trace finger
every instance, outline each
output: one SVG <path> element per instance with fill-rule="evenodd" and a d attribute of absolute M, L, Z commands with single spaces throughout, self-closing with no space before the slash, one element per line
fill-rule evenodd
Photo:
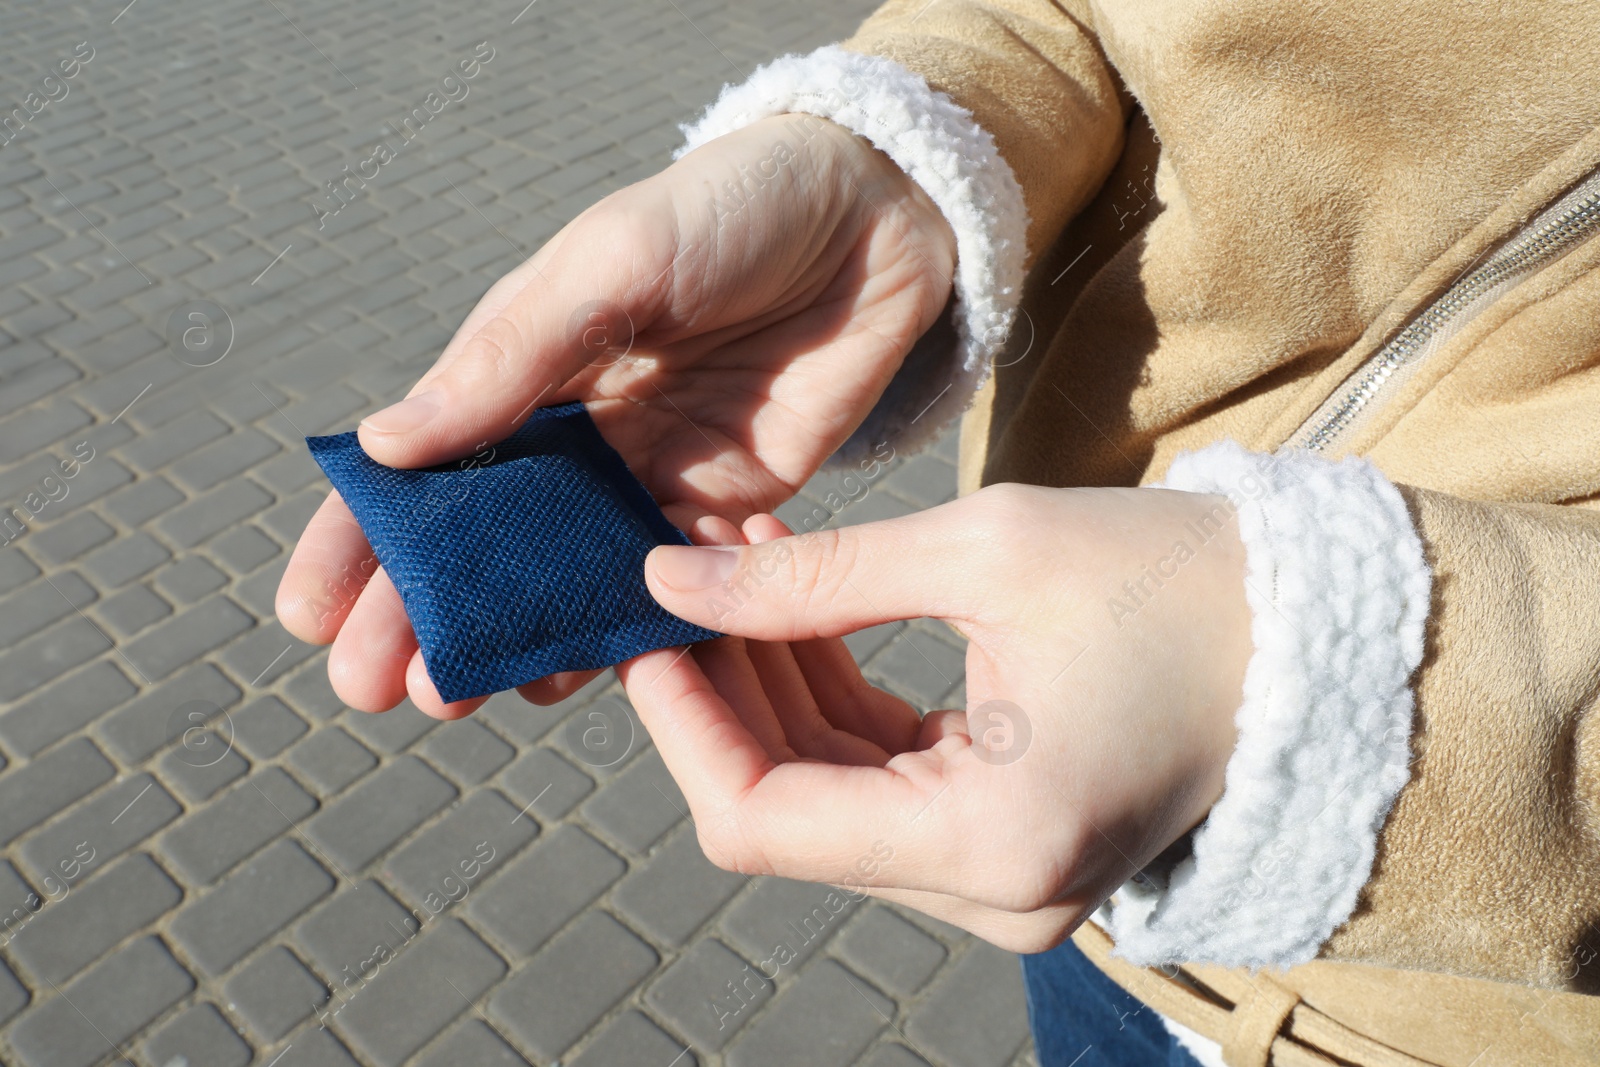
<path fill-rule="evenodd" d="M 517 687 L 517 692 L 528 702 L 542 706 L 554 705 L 572 696 L 604 671 L 598 670 L 584 670 L 558 673 L 541 678 Z"/>
<path fill-rule="evenodd" d="M 535 680 L 518 687 L 518 693 L 531 703 L 544 706 L 552 705 L 568 698 L 603 672 L 598 670 L 562 673 Z M 739 531 L 727 520 L 702 513 L 691 513 L 686 509 L 677 517 L 686 520 L 682 527 L 694 543 L 706 545 L 740 543 Z"/>
<path fill-rule="evenodd" d="M 406 399 L 361 421 L 360 443 L 375 460 L 393 466 L 415 468 L 452 460 L 505 437 L 521 424 L 533 408 L 562 398 L 562 386 L 583 369 L 609 358 L 612 347 L 628 343 L 661 313 L 664 289 L 659 282 L 672 262 L 677 240 L 671 226 L 643 226 L 615 213 L 594 213 L 575 219 L 559 248 L 507 299 L 505 290 L 494 291 L 495 310 L 468 317 L 472 327 L 453 340 L 437 367 Z"/>
<path fill-rule="evenodd" d="M 790 749 L 800 756 L 844 765 L 883 766 L 890 756 L 889 752 L 865 738 L 835 727 L 824 714 L 798 664 L 795 652 L 788 643 L 746 640 L 747 655 Z M 853 661 L 848 665 L 851 671 L 856 670 Z"/>
<path fill-rule="evenodd" d="M 918 750 L 930 749 L 949 738 L 962 738 L 962 743 L 970 744 L 970 734 L 966 712 L 946 709 L 931 711 L 920 720 L 914 743 Z"/>
<path fill-rule="evenodd" d="M 423 658 L 419 650 L 412 656 L 405 673 L 406 686 L 413 703 L 425 714 L 433 718 L 448 721 L 462 718 L 473 713 L 487 701 L 488 697 L 478 697 L 447 703 L 442 699 L 427 672 Z"/>
<path fill-rule="evenodd" d="M 984 589 L 985 560 L 991 553 L 983 522 L 974 522 L 965 500 L 902 518 L 775 540 L 742 548 L 657 547 L 646 560 L 646 582 L 659 603 L 680 617 L 721 631 L 764 640 L 797 640 L 837 636 L 883 622 L 922 617 L 966 618 L 976 611 Z"/>
<path fill-rule="evenodd" d="M 275 597 L 275 612 L 286 629 L 297 638 L 315 644 L 326 644 L 333 641 L 377 566 L 376 558 L 356 520 L 337 492 L 331 492 L 308 523 L 287 565 Z"/>
<path fill-rule="evenodd" d="M 732 522 L 720 517 L 711 515 L 700 515 L 684 528 L 693 544 L 702 546 L 739 545 L 745 541 L 740 531 Z"/>
<path fill-rule="evenodd" d="M 914 707 L 866 682 L 853 655 L 843 641 L 837 638 L 821 638 L 789 644 L 792 658 L 800 673 L 803 689 L 809 691 L 823 718 L 831 727 L 870 742 L 873 747 L 891 755 L 912 748 L 920 727 L 920 719 Z M 791 536 L 793 531 L 773 515 L 755 515 L 746 520 L 743 530 L 752 545 Z"/>
<path fill-rule="evenodd" d="M 724 817 L 776 764 L 768 752 L 708 680 L 694 653 L 670 648 L 647 653 L 619 665 L 616 670 L 640 719 L 698 821 L 709 821 Z"/>
<path fill-rule="evenodd" d="M 328 662 L 329 679 L 336 693 L 346 704 L 369 713 L 389 710 L 406 698 L 406 668 L 419 647 L 397 590 L 382 568 L 377 568 L 334 639 Z"/>
<path fill-rule="evenodd" d="M 922 769 L 902 765 L 896 770 L 805 761 L 776 763 L 688 655 L 676 660 L 662 651 L 638 658 L 619 668 L 634 707 L 691 808 L 703 848 L 716 864 L 745 873 L 776 874 L 810 881 L 859 882 L 859 860 L 883 840 L 892 836 L 905 859 L 895 877 L 947 882 L 930 835 L 936 831 L 937 817 L 919 825 L 916 817 L 943 788 L 929 758 Z"/>

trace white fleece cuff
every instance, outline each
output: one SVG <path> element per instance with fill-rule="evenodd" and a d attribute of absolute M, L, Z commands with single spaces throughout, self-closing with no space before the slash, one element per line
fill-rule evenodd
<path fill-rule="evenodd" d="M 1255 649 L 1244 679 L 1244 701 L 1235 718 L 1240 738 L 1225 771 L 1225 792 L 1193 837 L 1192 854 L 1174 866 L 1165 881 L 1144 874 L 1122 887 L 1109 924 L 1120 956 L 1145 966 L 1190 962 L 1249 967 L 1282 967 L 1307 962 L 1353 911 L 1371 872 L 1378 834 L 1409 772 L 1413 696 L 1409 680 L 1422 659 L 1431 580 L 1419 538 L 1400 493 L 1371 463 L 1354 457 L 1336 463 L 1301 451 L 1257 455 L 1228 440 L 1174 460 L 1164 487 L 1226 495 L 1234 505 L 1247 555 L 1247 590 Z"/>
<path fill-rule="evenodd" d="M 924 446 L 967 407 L 974 392 L 983 384 L 1014 320 L 1023 282 L 1027 217 L 1020 186 L 989 133 L 945 93 L 932 90 L 923 78 L 890 59 L 827 45 L 807 55 L 788 54 L 759 67 L 744 84 L 726 86 L 697 122 L 680 126 L 688 142 L 674 153 L 675 159 L 713 139 L 769 116 L 798 112 L 824 117 L 865 138 L 899 165 L 930 197 L 953 228 L 957 245 L 953 350 L 933 358 L 907 358 L 913 381 L 903 372 L 837 459 L 886 439 L 908 454 Z M 949 342 L 948 333 L 934 329 L 925 337 L 940 347 Z"/>

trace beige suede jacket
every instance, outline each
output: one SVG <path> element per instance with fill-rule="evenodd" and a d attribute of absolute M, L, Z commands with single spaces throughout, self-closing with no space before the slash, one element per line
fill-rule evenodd
<path fill-rule="evenodd" d="M 1600 238 L 1600 179 L 1586 185 L 1600 166 L 1600 3 L 1533 0 L 1443 5 L 1402 0 L 1168 0 L 1161 2 L 890 0 L 842 48 L 892 61 L 946 95 L 991 137 L 1026 206 L 1020 311 L 962 426 L 962 489 L 1003 480 L 1055 486 L 1148 484 L 1163 477 L 1177 454 L 1227 438 L 1264 454 L 1291 444 L 1330 457 L 1363 455 L 1400 488 L 1433 574 L 1424 659 L 1416 673 L 1410 773 L 1378 833 L 1375 860 L 1356 907 L 1305 965 L 1258 971 L 1191 964 L 1157 971 L 1118 959 L 1104 927 L 1086 923 L 1074 939 L 1114 979 L 1166 1017 L 1217 1042 L 1227 1064 L 1600 1065 L 1600 515 Z"/>

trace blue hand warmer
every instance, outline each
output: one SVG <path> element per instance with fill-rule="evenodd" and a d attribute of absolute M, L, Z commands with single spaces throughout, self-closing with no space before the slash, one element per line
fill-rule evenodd
<path fill-rule="evenodd" d="M 447 703 L 499 692 L 555 672 L 608 667 L 644 652 L 720 636 L 668 613 L 650 595 L 643 576 L 644 558 L 654 545 L 690 543 L 666 518 L 617 452 L 604 441 L 581 402 L 536 410 L 519 431 L 473 458 L 424 470 L 399 470 L 376 463 L 363 451 L 354 432 L 306 439 L 309 448 L 355 517 L 405 605 L 432 682 Z"/>

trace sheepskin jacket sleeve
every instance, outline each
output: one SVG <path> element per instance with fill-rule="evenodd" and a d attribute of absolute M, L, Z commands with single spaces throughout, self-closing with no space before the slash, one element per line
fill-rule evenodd
<path fill-rule="evenodd" d="M 890 0 L 847 42 L 729 88 L 690 133 L 688 148 L 764 113 L 803 110 L 839 121 L 887 152 L 927 189 L 958 233 L 957 299 L 1006 322 L 1032 299 L 1043 335 L 1024 375 L 977 343 L 982 322 L 962 324 L 944 362 L 916 363 L 920 389 L 901 390 L 874 423 L 914 447 L 929 432 L 908 419 L 932 395 L 943 419 L 978 399 L 963 431 L 964 487 L 1005 478 L 1044 484 L 1155 484 L 1225 492 L 1265 463 L 1276 471 L 1243 509 L 1252 577 L 1276 574 L 1278 585 L 1252 591 L 1260 699 L 1246 706 L 1226 792 L 1183 867 L 1129 885 L 1109 920 L 1128 959 L 1262 966 L 1340 959 L 1571 990 L 1600 986 L 1600 508 L 1600 456 L 1586 427 L 1504 478 L 1469 453 L 1455 470 L 1418 440 L 1417 425 L 1450 435 L 1481 396 L 1459 395 L 1441 413 L 1414 397 L 1371 426 L 1359 462 L 1276 452 L 1291 430 L 1343 379 L 1345 366 L 1428 296 L 1426 280 L 1466 263 L 1600 155 L 1584 128 L 1541 128 L 1532 146 L 1497 148 L 1491 131 L 1439 181 L 1476 182 L 1397 236 L 1383 200 L 1415 191 L 1400 181 L 1354 193 L 1371 166 L 1315 156 L 1375 135 L 1360 128 L 1278 145 L 1274 177 L 1252 180 L 1249 156 L 1209 169 L 1211 152 L 1262 150 L 1249 111 L 1276 101 L 1227 62 L 1250 59 L 1245 25 L 1219 2 L 1210 16 L 1160 33 L 1130 8 L 1109 16 L 1077 0 Z M 1124 175 L 1136 136 L 1160 148 L 1153 196 L 1112 208 L 1118 231 L 1144 209 L 1138 234 L 1107 238 L 1083 221 Z M 1600 405 L 1594 375 L 1529 404 L 1515 389 L 1496 419 L 1512 434 Z M 1332 236 L 1355 225 L 1379 235 L 1329 266 Z M 1122 242 L 1094 253 L 1062 289 L 1050 291 L 1078 262 L 1065 239 Z M 1591 249 L 1542 284 L 1594 280 Z M 1324 201 L 1314 186 L 1349 165 L 1348 201 Z M 1587 100 L 1549 72 L 1528 91 Z M 1347 33 L 1384 16 L 1378 4 L 1353 3 Z M 1144 364 L 1137 389 L 1124 389 L 1123 356 Z M 1206 182 L 1223 184 L 1220 206 L 1194 198 Z M 1470 46 L 1510 54 L 1484 27 Z M 1205 59 L 1218 74 L 1174 87 Z M 1402 36 L 1382 61 L 1411 65 Z M 1049 300 L 1072 310 L 1045 326 Z M 1572 313 L 1574 323 L 1593 317 L 1594 301 Z"/>

